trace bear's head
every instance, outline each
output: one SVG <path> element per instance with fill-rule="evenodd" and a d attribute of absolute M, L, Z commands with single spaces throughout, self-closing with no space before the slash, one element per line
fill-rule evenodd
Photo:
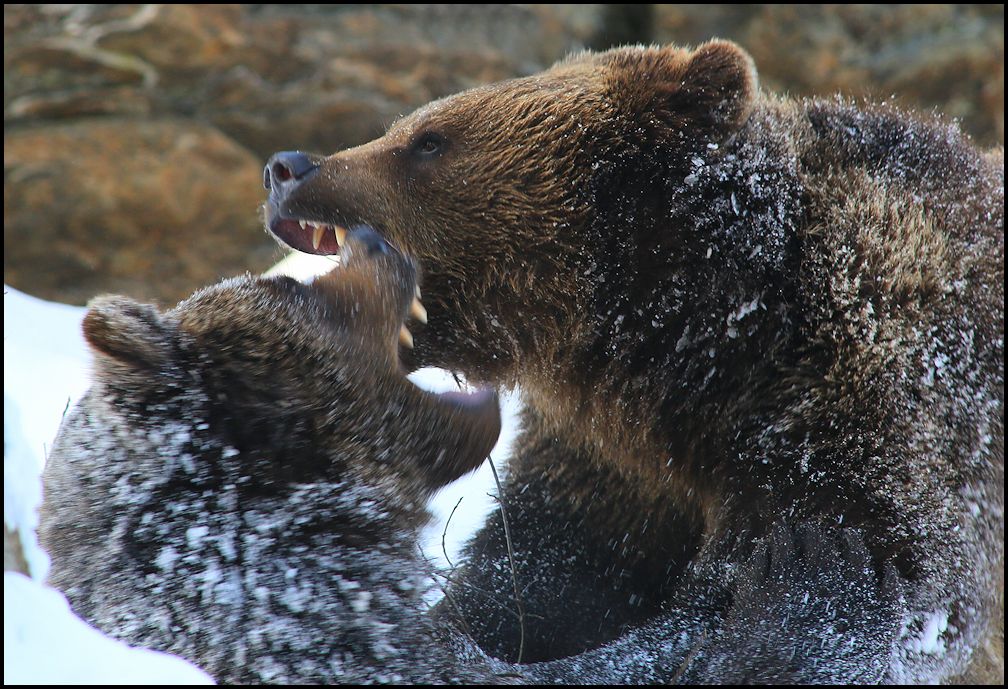
<path fill-rule="evenodd" d="M 422 616 L 427 568 L 416 548 L 419 529 L 430 518 L 425 506 L 429 494 L 483 462 L 501 430 L 497 397 L 491 392 L 432 394 L 412 385 L 399 363 L 400 332 L 418 294 L 415 265 L 370 229 L 349 232 L 335 269 L 307 284 L 285 277 L 239 277 L 200 291 L 167 312 L 119 296 L 96 299 L 84 318 L 84 335 L 94 351 L 93 386 L 63 423 L 45 469 L 39 539 L 52 557 L 49 582 L 64 591 L 77 614 L 118 639 L 183 656 L 227 683 L 427 680 L 452 672 L 451 659 L 431 640 Z"/>
<path fill-rule="evenodd" d="M 593 301 L 611 246 L 646 239 L 647 219 L 660 214 L 670 170 L 677 171 L 680 186 L 697 154 L 709 155 L 733 135 L 750 114 L 758 86 L 751 58 L 733 43 L 714 40 L 692 51 L 671 47 L 631 47 L 573 56 L 540 74 L 489 85 L 434 102 L 393 124 L 383 138 L 327 157 L 296 152 L 275 154 L 265 169 L 265 186 L 271 191 L 265 207 L 266 225 L 281 242 L 306 253 L 324 254 L 337 252 L 343 227 L 366 222 L 403 251 L 417 257 L 425 271 L 424 296 L 431 320 L 409 361 L 463 369 L 474 379 L 513 383 L 514 365 L 521 358 L 526 370 L 552 358 L 557 351 L 592 327 L 583 314 L 597 306 Z"/>
<path fill-rule="evenodd" d="M 119 296 L 94 299 L 82 327 L 95 356 L 93 397 L 112 407 L 106 418 L 120 420 L 114 433 L 151 438 L 151 453 L 166 454 L 172 437 L 182 437 L 180 453 L 192 462 L 230 466 L 253 491 L 285 493 L 291 486 L 319 481 L 356 481 L 374 487 L 394 509 L 417 510 L 433 492 L 478 466 L 487 457 L 500 431 L 498 401 L 494 392 L 432 394 L 410 383 L 399 361 L 400 336 L 418 293 L 415 265 L 367 227 L 352 231 L 341 249 L 339 266 L 306 284 L 288 277 L 238 277 L 202 290 L 167 312 Z"/>

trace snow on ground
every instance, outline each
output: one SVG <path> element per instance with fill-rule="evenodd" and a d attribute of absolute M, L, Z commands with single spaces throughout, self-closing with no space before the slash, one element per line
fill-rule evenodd
<path fill-rule="evenodd" d="M 70 610 L 65 598 L 56 590 L 44 586 L 18 573 L 4 572 L 4 684 L 109 684 L 122 685 L 145 684 L 213 684 L 211 678 L 186 661 L 167 654 L 133 648 L 124 643 L 110 639 L 75 616 Z"/>
<path fill-rule="evenodd" d="M 48 558 L 34 546 L 34 530 L 37 524 L 36 508 L 41 499 L 38 477 L 65 410 L 81 396 L 87 387 L 88 361 L 80 326 L 85 309 L 47 302 L 31 297 L 4 285 L 4 518 L 9 529 L 18 528 L 32 575 L 43 580 L 48 568 Z"/>
<path fill-rule="evenodd" d="M 7 527 L 20 535 L 32 578 L 4 572 L 4 683 L 206 684 L 210 678 L 189 663 L 169 655 L 133 648 L 105 636 L 73 615 L 61 593 L 42 584 L 48 570 L 48 557 L 38 546 L 35 534 L 41 497 L 40 473 L 64 413 L 82 396 L 88 386 L 90 357 L 79 327 L 86 309 L 39 300 L 4 285 L 4 516 Z M 446 568 L 445 554 L 456 563 L 463 544 L 496 505 L 490 496 L 497 493 L 488 463 L 441 491 L 430 501 L 434 522 L 424 533 L 420 547 L 435 567 Z M 515 394 L 502 397 L 503 431 L 491 455 L 500 471 L 515 435 L 518 404 Z M 303 278 L 332 268 L 332 259 L 299 255 L 286 258 L 271 271 Z M 427 368 L 410 376 L 418 386 L 438 391 L 455 388 L 455 380 L 445 371 Z M 446 528 L 446 521 L 454 508 L 455 512 Z"/>

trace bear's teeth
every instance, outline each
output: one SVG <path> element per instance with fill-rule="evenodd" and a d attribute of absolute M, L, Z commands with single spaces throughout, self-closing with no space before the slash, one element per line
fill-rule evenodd
<path fill-rule="evenodd" d="M 422 299 L 421 292 L 419 285 L 415 285 L 415 296 L 417 300 Z"/>
<path fill-rule="evenodd" d="M 306 230 L 308 225 L 307 221 L 303 220 L 299 220 L 299 224 L 302 230 Z"/>
<path fill-rule="evenodd" d="M 426 310 L 418 299 L 415 297 L 410 306 L 410 315 L 411 315 L 422 323 L 427 324 L 427 314 Z"/>
<path fill-rule="evenodd" d="M 344 244 L 347 234 L 347 230 L 341 226 L 335 225 L 333 229 L 338 245 L 341 246 Z"/>
<path fill-rule="evenodd" d="M 400 329 L 399 334 L 399 342 L 404 346 L 411 349 L 414 347 L 414 343 L 413 338 L 411 334 L 404 324 Z"/>
<path fill-rule="evenodd" d="M 312 243 L 315 250 L 318 250 L 324 233 L 324 229 L 318 226 L 314 226 L 313 231 Z"/>

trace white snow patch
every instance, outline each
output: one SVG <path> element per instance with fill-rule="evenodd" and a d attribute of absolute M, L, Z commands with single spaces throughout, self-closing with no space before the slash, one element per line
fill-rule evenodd
<path fill-rule="evenodd" d="M 365 613 L 370 609 L 371 601 L 373 597 L 372 593 L 368 591 L 359 591 L 350 601 L 350 606 L 356 613 L 361 614 Z"/>
<path fill-rule="evenodd" d="M 278 275 L 287 275 L 295 278 L 306 284 L 310 284 L 316 277 L 333 269 L 340 262 L 337 256 L 317 256 L 293 252 L 265 272 L 266 276 Z"/>
<path fill-rule="evenodd" d="M 131 685 L 136 684 L 199 685 L 214 684 L 209 676 L 184 660 L 167 654 L 133 647 L 102 635 L 74 615 L 62 594 L 18 573 L 4 572 L 4 684 L 87 684 Z"/>
<path fill-rule="evenodd" d="M 34 578 L 43 580 L 48 571 L 48 557 L 38 546 L 35 536 L 38 520 L 37 510 L 42 497 L 39 479 L 46 457 L 64 413 L 82 396 L 88 385 L 88 353 L 80 328 L 85 309 L 40 300 L 4 285 L 4 517 L 7 528 L 18 532 L 30 571 Z"/>
<path fill-rule="evenodd" d="M 201 546 L 203 539 L 209 532 L 209 527 L 203 525 L 190 527 L 186 532 L 186 538 L 188 547 L 193 550 L 198 550 Z"/>
<path fill-rule="evenodd" d="M 948 629 L 948 623 L 949 615 L 948 611 L 939 610 L 928 614 L 923 623 L 923 628 L 919 635 L 908 637 L 905 642 L 906 647 L 910 652 L 921 653 L 936 656 L 944 653 L 947 648 L 942 636 Z"/>
<path fill-rule="evenodd" d="M 760 294 L 752 299 L 751 301 L 742 303 L 736 311 L 728 315 L 726 319 L 728 323 L 736 322 L 740 321 L 759 307 L 762 294 Z"/>
<path fill-rule="evenodd" d="M 926 622 L 925 628 L 920 638 L 920 642 L 919 650 L 924 653 L 933 655 L 937 655 L 945 651 L 945 644 L 941 637 L 948 628 L 948 612 L 938 611 L 930 615 Z"/>
<path fill-rule="evenodd" d="M 155 562 L 159 569 L 167 573 L 173 572 L 175 562 L 179 559 L 179 555 L 173 547 L 169 546 L 165 546 L 160 550 Z"/>
<path fill-rule="evenodd" d="M 421 535 L 421 550 L 434 567 L 441 569 L 450 569 L 449 563 L 458 564 L 465 543 L 485 521 L 491 510 L 496 509 L 496 504 L 492 497 L 497 491 L 490 465 L 485 461 L 476 471 L 441 489 L 431 500 L 428 506 L 434 518 Z M 497 443 L 491 452 L 491 458 L 501 475 L 518 429 L 519 397 L 517 392 L 501 394 L 502 431 Z M 440 369 L 427 368 L 410 375 L 410 380 L 419 387 L 436 392 L 458 389 L 458 385 L 449 373 Z M 435 594 L 435 601 L 441 594 Z"/>

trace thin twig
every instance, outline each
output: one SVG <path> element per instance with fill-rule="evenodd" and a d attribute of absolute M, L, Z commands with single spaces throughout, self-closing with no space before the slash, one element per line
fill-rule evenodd
<path fill-rule="evenodd" d="M 523 658 L 526 632 L 525 627 L 525 606 L 518 588 L 513 542 L 511 537 L 508 519 L 506 513 L 503 496 L 503 491 L 496 468 L 491 457 L 487 455 L 486 461 L 490 465 L 497 489 L 497 500 L 501 514 L 507 548 L 518 620 L 520 628 L 520 643 L 516 662 L 520 664 Z M 460 378 L 454 370 L 450 372 L 459 388 L 463 387 Z"/>
<path fill-rule="evenodd" d="M 450 559 L 447 553 L 446 546 L 446 533 L 451 520 L 454 514 L 464 497 L 465 496 L 461 496 L 451 511 L 445 524 L 441 539 L 443 555 L 451 568 L 454 570 L 455 566 Z"/>
<path fill-rule="evenodd" d="M 520 628 L 520 642 L 517 660 L 518 665 L 522 662 L 525 639 L 525 615 L 524 604 L 518 590 L 515 560 L 511 536 L 503 498 L 503 492 L 495 466 L 492 460 L 488 455 L 487 461 L 490 465 L 498 492 L 497 498 L 500 509 L 505 535 L 512 578 L 515 601 L 518 612 L 518 617 Z"/>
<path fill-rule="evenodd" d="M 467 637 L 472 638 L 472 633 L 455 599 L 445 586 L 436 578 L 439 576 L 444 577 L 447 583 L 453 583 L 450 574 L 447 575 L 440 573 L 423 551 L 423 547 L 418 545 L 421 555 L 430 568 L 429 572 L 431 579 L 434 583 L 442 592 L 444 599 L 454 612 L 455 618 L 463 628 L 463 632 Z"/>
<path fill-rule="evenodd" d="M 508 614 L 518 619 L 517 613 L 508 606 L 509 601 L 500 602 L 496 593 L 478 587 L 464 580 L 458 580 L 453 578 L 453 574 L 446 574 L 442 572 L 432 571 L 432 576 L 443 578 L 449 584 L 454 587 L 461 587 L 466 589 L 474 594 L 477 594 L 490 603 L 496 606 L 499 610 Z M 527 614 L 528 617 L 534 617 L 530 614 Z"/>

